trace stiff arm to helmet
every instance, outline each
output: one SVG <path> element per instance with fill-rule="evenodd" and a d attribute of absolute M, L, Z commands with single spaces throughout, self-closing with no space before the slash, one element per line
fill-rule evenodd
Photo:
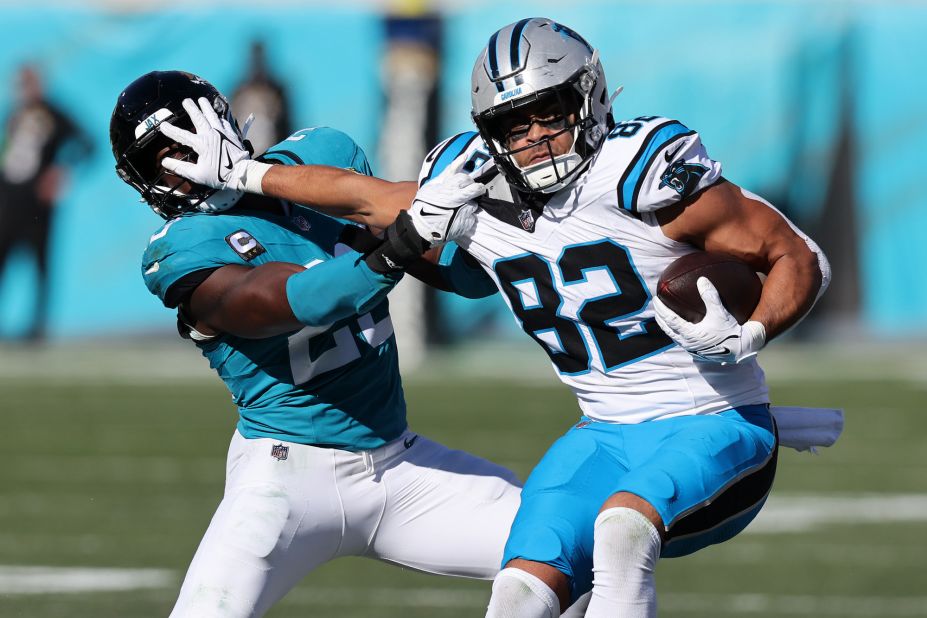
<path fill-rule="evenodd" d="M 166 121 L 161 123 L 158 128 L 165 136 L 192 149 L 197 155 L 195 162 L 169 158 L 162 159 L 161 164 L 165 169 L 194 183 L 220 190 L 229 190 L 240 193 L 245 192 L 260 193 L 263 175 L 271 168 L 270 164 L 250 160 L 250 153 L 245 146 L 242 138 L 250 124 L 250 117 L 241 136 L 227 119 L 218 116 L 204 97 L 195 102 L 187 98 L 182 103 L 196 131 L 186 131 Z"/>
<path fill-rule="evenodd" d="M 178 157 L 182 160 L 191 160 L 193 152 L 162 134 L 157 128 L 163 122 L 168 121 L 184 129 L 193 129 L 192 121 L 182 104 L 185 99 L 206 99 L 208 108 L 226 123 L 231 134 L 243 139 L 231 114 L 228 102 L 210 83 L 195 75 L 180 71 L 153 71 L 142 76 L 127 86 L 119 96 L 110 120 L 110 139 L 119 177 L 135 189 L 156 213 L 167 219 L 192 211 L 220 211 L 235 205 L 242 192 L 220 190 L 201 184 L 184 182 L 168 173 L 159 163 L 165 157 Z"/>
<path fill-rule="evenodd" d="M 418 259 L 427 247 L 443 243 L 458 236 L 469 227 L 476 204 L 472 201 L 484 193 L 486 188 L 461 170 L 462 160 L 419 189 L 408 212 L 400 212 L 395 222 L 388 227 L 385 241 L 382 246 L 370 253 L 370 266 L 378 272 L 388 272 L 401 269 L 407 264 Z M 182 104 L 192 122 L 195 131 L 187 131 L 164 121 L 157 127 L 165 136 L 193 150 L 196 155 L 196 162 L 166 158 L 161 161 L 162 166 L 173 173 L 192 182 L 216 189 L 263 194 L 263 178 L 272 166 L 266 163 L 252 160 L 231 124 L 214 113 L 206 99 L 202 98 L 196 103 L 186 99 Z M 313 204 L 313 199 L 297 200 Z"/>

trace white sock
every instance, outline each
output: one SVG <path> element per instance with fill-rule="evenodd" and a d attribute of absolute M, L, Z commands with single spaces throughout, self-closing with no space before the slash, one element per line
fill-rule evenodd
<path fill-rule="evenodd" d="M 560 605 L 557 595 L 545 583 L 535 576 L 516 568 L 505 568 L 496 575 L 492 588 L 492 594 L 485 618 L 558 618 L 560 614 Z"/>
<path fill-rule="evenodd" d="M 656 598 L 654 570 L 661 548 L 660 535 L 652 523 L 639 512 L 628 508 L 618 507 L 608 509 L 599 514 L 595 522 L 594 536 L 593 565 L 594 576 L 592 598 L 586 613 L 587 618 L 619 617 L 624 618 L 656 618 Z"/>

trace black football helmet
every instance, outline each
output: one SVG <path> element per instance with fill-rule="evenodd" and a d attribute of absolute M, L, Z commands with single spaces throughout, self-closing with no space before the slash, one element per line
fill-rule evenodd
<path fill-rule="evenodd" d="M 152 71 L 131 82 L 119 96 L 110 121 L 110 139 L 119 177 L 139 192 L 144 200 L 160 216 L 167 219 L 195 210 L 214 212 L 227 209 L 237 201 L 242 193 L 229 190 L 220 191 L 188 182 L 177 182 L 159 163 L 166 156 L 179 156 L 183 160 L 195 159 L 195 153 L 163 135 L 156 127 L 164 121 L 193 132 L 192 122 L 182 104 L 183 99 L 204 97 L 211 102 L 218 116 L 227 119 L 240 134 L 237 123 L 231 115 L 228 101 L 216 88 L 198 76 L 183 71 Z"/>

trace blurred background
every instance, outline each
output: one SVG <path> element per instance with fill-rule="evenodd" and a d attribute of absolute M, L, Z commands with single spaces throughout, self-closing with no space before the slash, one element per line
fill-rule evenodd
<path fill-rule="evenodd" d="M 394 180 L 415 178 L 424 155 L 440 138 L 471 129 L 469 79 L 473 61 L 493 31 L 522 17 L 544 15 L 571 26 L 599 49 L 611 88 L 625 86 L 615 103 L 615 118 L 668 115 L 697 130 L 728 179 L 768 198 L 821 244 L 833 264 L 834 281 L 812 316 L 761 355 L 778 403 L 845 407 L 848 433 L 820 457 L 783 453 L 777 490 L 762 518 L 735 542 L 660 567 L 661 616 L 927 616 L 927 418 L 927 289 L 918 285 L 927 257 L 927 192 L 921 188 L 927 163 L 927 81 L 916 58 L 927 52 L 927 3 L 914 1 L 600 1 L 290 2 L 245 3 L 109 1 L 39 2 L 0 2 L 0 417 L 0 616 L 166 616 L 185 568 L 221 494 L 223 458 L 236 415 L 223 388 L 191 345 L 176 338 L 175 316 L 146 291 L 140 276 L 140 255 L 161 222 L 114 173 L 107 126 L 118 92 L 150 70 L 181 69 L 201 75 L 229 96 L 239 117 L 257 115 L 251 136 L 259 150 L 301 127 L 332 126 L 347 132 L 367 151 L 376 174 Z M 471 302 L 405 282 L 391 299 L 414 424 L 423 433 L 498 460 L 525 475 L 543 451 L 579 414 L 571 395 L 557 383 L 544 354 L 521 334 L 499 296 Z M 332 565 L 313 575 L 270 616 L 477 616 L 489 594 L 486 584 L 436 579 L 359 561 L 351 567 Z"/>

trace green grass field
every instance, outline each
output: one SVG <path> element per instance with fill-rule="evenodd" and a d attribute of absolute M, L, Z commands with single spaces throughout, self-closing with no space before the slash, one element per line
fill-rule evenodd
<path fill-rule="evenodd" d="M 86 373 L 97 378 L 40 378 L 54 373 L 41 358 L 20 355 L 16 363 L 8 355 L 0 371 L 0 617 L 46 618 L 167 616 L 184 571 L 221 495 L 227 442 L 235 422 L 228 394 L 216 379 L 106 380 L 107 368 L 94 370 L 94 355 L 86 357 Z M 816 457 L 784 450 L 772 500 L 756 525 L 733 541 L 686 558 L 659 563 L 660 616 L 687 618 L 715 616 L 927 616 L 927 414 L 927 380 L 880 378 L 862 371 L 844 378 L 795 375 L 783 380 L 770 375 L 775 400 L 781 404 L 838 406 L 846 409 L 847 429 L 840 443 Z M 439 379 L 432 374 L 407 381 L 412 428 L 428 436 L 504 463 L 524 476 L 551 441 L 574 420 L 578 412 L 570 392 L 549 380 Z M 481 616 L 490 589 L 487 583 L 432 577 L 362 559 L 337 561 L 312 574 L 268 615 L 276 618 L 314 616 L 367 617 Z M 84 590 L 79 581 L 115 584 L 136 577 L 122 590 Z M 69 567 L 76 570 L 39 573 L 22 567 Z M 75 591 L 54 591 L 71 583 Z"/>

